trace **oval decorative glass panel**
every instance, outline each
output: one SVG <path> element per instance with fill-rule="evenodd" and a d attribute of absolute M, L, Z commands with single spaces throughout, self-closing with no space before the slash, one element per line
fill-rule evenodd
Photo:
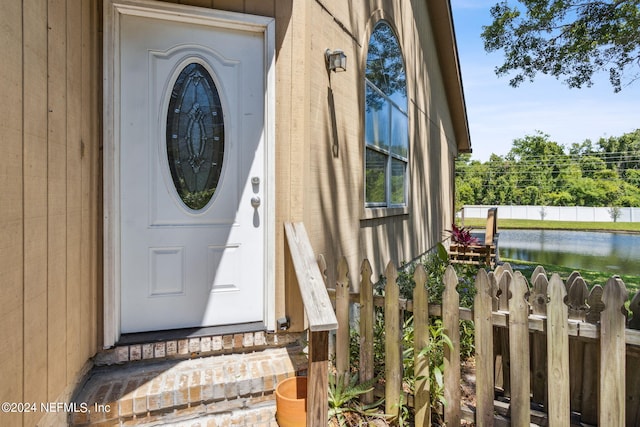
<path fill-rule="evenodd" d="M 205 207 L 214 195 L 221 173 L 224 154 L 224 124 L 222 107 L 217 89 L 209 72 L 200 63 L 190 63 L 182 69 L 172 89 L 167 115 L 166 139 L 168 163 L 175 188 L 179 196 L 186 206 L 193 210 L 200 210 Z"/>

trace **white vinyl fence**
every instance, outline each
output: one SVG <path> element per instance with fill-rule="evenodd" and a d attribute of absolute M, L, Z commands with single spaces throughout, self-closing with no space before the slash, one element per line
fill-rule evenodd
<path fill-rule="evenodd" d="M 589 207 L 577 206 L 571 207 L 549 206 L 539 206 L 527 205 L 523 206 L 513 205 L 465 205 L 462 210 L 457 216 L 467 218 L 487 218 L 487 210 L 493 207 L 498 207 L 498 219 L 519 219 L 561 221 L 606 222 L 614 222 L 614 208 L 608 207 Z M 640 208 L 632 207 L 617 207 L 619 217 L 615 220 L 618 222 L 640 222 Z"/>

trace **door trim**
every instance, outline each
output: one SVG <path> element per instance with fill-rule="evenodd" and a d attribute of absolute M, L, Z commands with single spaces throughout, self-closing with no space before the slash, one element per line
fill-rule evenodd
<path fill-rule="evenodd" d="M 120 142 L 118 136 L 120 132 L 120 96 L 118 90 L 120 83 L 119 69 L 120 19 L 123 15 L 130 15 L 244 31 L 262 35 L 265 68 L 264 121 L 264 178 L 266 182 L 264 197 L 265 269 L 264 327 L 269 330 L 275 330 L 275 137 L 275 22 L 273 18 L 167 3 L 151 0 L 104 0 L 103 100 L 104 127 L 103 132 L 103 196 L 104 208 L 103 217 L 104 249 L 103 348 L 110 348 L 119 340 L 121 328 L 120 323 L 121 270 L 120 261 Z"/>

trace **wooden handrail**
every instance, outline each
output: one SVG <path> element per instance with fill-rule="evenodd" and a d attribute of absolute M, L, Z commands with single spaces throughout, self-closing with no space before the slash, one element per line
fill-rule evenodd
<path fill-rule="evenodd" d="M 329 357 L 328 353 L 329 331 L 338 329 L 338 322 L 330 300 L 324 280 L 319 268 L 311 245 L 303 223 L 285 223 L 285 232 L 297 280 L 308 322 L 309 332 L 309 360 L 307 384 L 307 427 L 325 427 L 328 423 L 328 371 Z"/>
<path fill-rule="evenodd" d="M 293 263 L 309 325 L 310 331 L 331 331 L 338 329 L 338 323 L 325 284 L 303 223 L 285 223 L 285 231 Z"/>

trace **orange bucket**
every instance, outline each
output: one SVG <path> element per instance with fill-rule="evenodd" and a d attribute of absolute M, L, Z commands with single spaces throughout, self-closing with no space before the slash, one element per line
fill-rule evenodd
<path fill-rule="evenodd" d="M 307 377 L 290 377 L 280 382 L 276 388 L 276 419 L 280 427 L 306 427 Z"/>

